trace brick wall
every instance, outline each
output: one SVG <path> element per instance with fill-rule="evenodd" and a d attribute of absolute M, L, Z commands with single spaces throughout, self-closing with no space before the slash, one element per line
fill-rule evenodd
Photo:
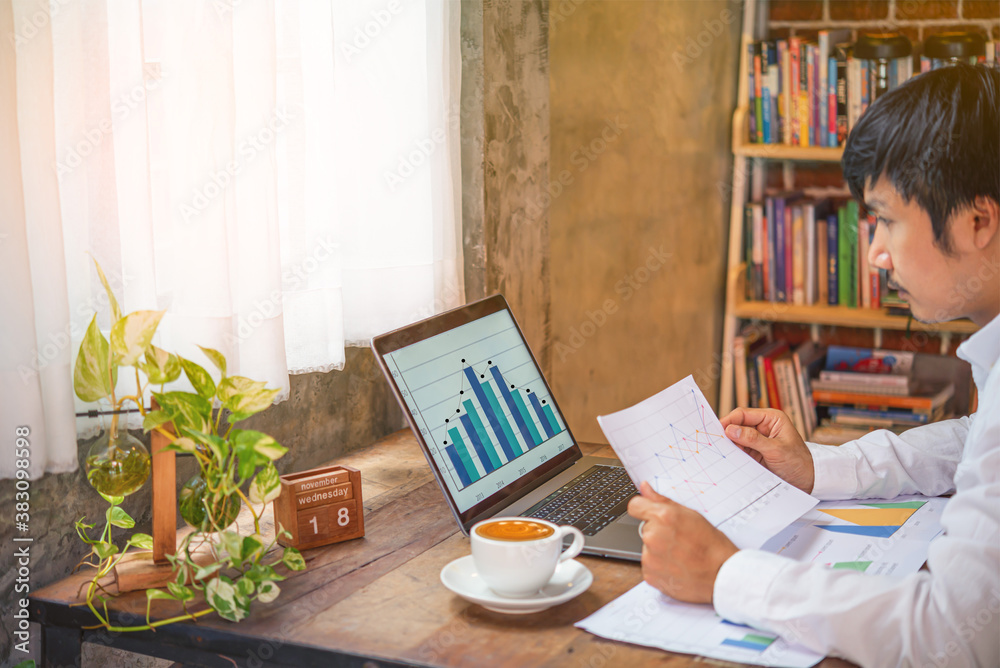
<path fill-rule="evenodd" d="M 921 42 L 929 36 L 938 32 L 958 30 L 979 32 L 994 40 L 1000 40 L 1000 0 L 772 0 L 769 4 L 769 39 L 776 39 L 795 35 L 813 38 L 820 29 L 846 28 L 852 30 L 852 36 L 855 40 L 859 34 L 892 30 L 905 34 L 914 44 L 915 54 L 919 55 Z"/>

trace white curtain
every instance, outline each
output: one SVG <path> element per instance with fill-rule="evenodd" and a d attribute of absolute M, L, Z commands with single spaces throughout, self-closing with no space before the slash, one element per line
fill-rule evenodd
<path fill-rule="evenodd" d="M 31 477 L 77 468 L 77 437 L 96 431 L 100 423 L 73 414 L 96 406 L 81 403 L 72 391 L 72 368 L 79 342 L 94 312 L 107 334 L 110 312 L 92 260 L 100 262 L 124 310 L 167 309 L 154 343 L 212 368 L 196 346 L 216 347 L 228 357 L 230 372 L 266 381 L 287 396 L 288 374 L 343 368 L 345 345 L 366 345 L 370 336 L 463 303 L 458 142 L 459 3 L 446 0 L 136 0 L 74 0 L 70 1 L 0 0 L 0 322 L 0 442 L 0 478 L 12 477 L 17 466 L 13 444 L 17 427 L 29 427 Z M 135 380 L 121 375 L 122 391 Z"/>

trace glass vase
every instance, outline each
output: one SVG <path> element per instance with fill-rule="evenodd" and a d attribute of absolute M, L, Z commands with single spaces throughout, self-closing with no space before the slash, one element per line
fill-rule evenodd
<path fill-rule="evenodd" d="M 88 451 L 85 462 L 85 469 L 88 481 L 96 490 L 107 496 L 127 496 L 139 490 L 148 478 L 151 470 L 151 458 L 148 450 L 142 442 L 124 429 L 112 429 L 101 434 Z"/>

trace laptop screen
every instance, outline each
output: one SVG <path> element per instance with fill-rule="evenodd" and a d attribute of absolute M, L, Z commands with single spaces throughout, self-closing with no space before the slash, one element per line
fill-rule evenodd
<path fill-rule="evenodd" d="M 548 464 L 576 444 L 503 298 L 493 297 L 372 340 L 374 349 L 431 461 L 458 515 L 463 515 L 502 492 L 507 496 L 520 480 L 536 480 L 538 472 L 552 470 Z"/>

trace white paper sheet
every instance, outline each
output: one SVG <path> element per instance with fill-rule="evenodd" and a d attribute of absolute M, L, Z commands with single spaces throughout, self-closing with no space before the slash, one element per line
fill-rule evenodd
<path fill-rule="evenodd" d="M 792 668 L 809 668 L 824 657 L 804 647 L 792 644 L 774 634 L 727 622 L 717 615 L 711 606 L 681 603 L 668 598 L 644 582 L 575 625 L 605 638 L 682 653 L 698 655 L 741 663 Z"/>
<path fill-rule="evenodd" d="M 916 572 L 924 563 L 931 541 L 943 531 L 939 521 L 947 499 L 916 496 L 905 496 L 890 500 L 823 502 L 765 544 L 762 549 L 798 560 L 816 562 L 830 568 L 846 568 L 872 574 L 902 577 Z M 818 662 L 823 656 L 770 633 L 727 622 L 717 615 L 712 606 L 681 603 L 663 595 L 644 582 L 575 625 L 583 629 L 606 638 L 673 651 L 750 664 L 794 668 L 805 668 Z"/>
<path fill-rule="evenodd" d="M 598 418 L 600 426 L 637 487 L 643 481 L 648 481 L 657 492 L 699 512 L 724 533 L 740 548 L 757 548 L 817 504 L 817 500 L 782 480 L 755 461 L 727 438 L 721 424 L 692 377 L 688 376 L 665 390 L 629 408 Z"/>

